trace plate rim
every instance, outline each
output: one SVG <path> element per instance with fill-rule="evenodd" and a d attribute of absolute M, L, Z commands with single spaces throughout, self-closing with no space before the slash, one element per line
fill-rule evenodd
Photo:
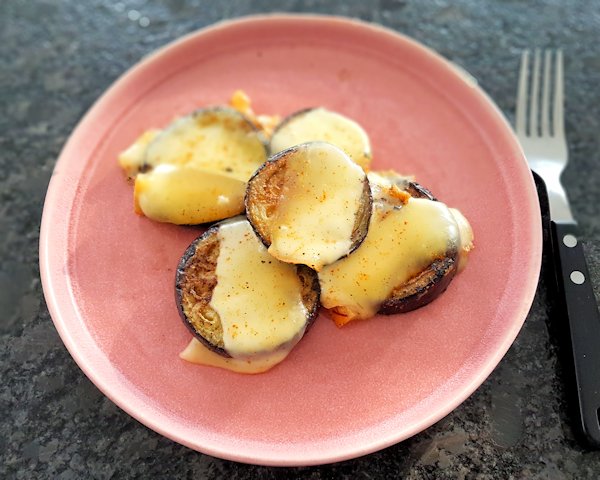
<path fill-rule="evenodd" d="M 523 325 L 534 298 L 541 269 L 542 242 L 541 219 L 539 214 L 539 228 L 532 228 L 534 247 L 531 252 L 532 264 L 526 291 L 521 297 L 517 316 L 523 320 L 511 326 L 499 347 L 485 363 L 485 368 L 480 369 L 450 402 L 415 424 L 408 433 L 362 442 L 360 446 L 349 448 L 333 447 L 317 456 L 306 458 L 300 453 L 295 456 L 267 453 L 261 456 L 239 453 L 212 445 L 203 445 L 189 441 L 178 432 L 167 431 L 160 423 L 161 414 L 150 419 L 148 412 L 156 407 L 150 406 L 141 410 L 130 404 L 111 389 L 109 379 L 102 378 L 85 359 L 86 348 L 76 343 L 62 320 L 60 302 L 57 296 L 53 276 L 49 263 L 52 241 L 51 211 L 60 203 L 56 172 L 60 170 L 74 144 L 74 139 L 93 122 L 96 111 L 123 87 L 141 69 L 152 64 L 179 47 L 199 36 L 247 23 L 288 21 L 326 24 L 330 23 L 360 29 L 367 29 L 396 41 L 400 39 L 460 78 L 460 72 L 445 58 L 432 49 L 404 34 L 380 25 L 356 19 L 332 15 L 310 14 L 270 13 L 238 17 L 220 21 L 189 33 L 165 45 L 145 56 L 112 82 L 102 94 L 89 108 L 73 130 L 60 153 L 47 190 L 43 211 L 40 231 L 39 252 L 40 273 L 44 295 L 53 323 L 68 351 L 79 367 L 98 389 L 120 408 L 147 427 L 176 442 L 198 451 L 217 457 L 240 462 L 274 466 L 303 466 L 330 463 L 359 457 L 382 449 L 411 437 L 437 422 L 460 405 L 480 386 L 496 367 L 511 346 Z M 503 113 L 483 89 L 477 85 L 472 85 L 481 104 L 486 107 L 502 126 L 515 152 L 529 173 L 532 194 L 530 207 L 539 212 L 539 205 L 533 179 L 521 147 Z M 77 309 L 77 305 L 71 293 L 73 308 Z"/>

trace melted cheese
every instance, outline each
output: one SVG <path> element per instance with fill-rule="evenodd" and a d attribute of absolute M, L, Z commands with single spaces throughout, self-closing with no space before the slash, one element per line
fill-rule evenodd
<path fill-rule="evenodd" d="M 411 197 L 404 189 L 407 185 L 406 177 L 395 177 L 383 176 L 374 172 L 369 172 L 367 176 L 370 183 L 374 212 L 378 209 L 382 212 L 388 210 L 405 205 Z M 400 183 L 401 187 L 398 186 Z"/>
<path fill-rule="evenodd" d="M 367 175 L 372 187 L 373 199 L 386 200 L 385 191 L 395 185 L 396 187 L 404 189 L 408 186 L 409 182 L 414 180 L 414 178 L 410 176 L 401 175 L 392 170 L 385 171 L 370 171 Z M 378 188 L 385 192 L 376 197 L 375 190 Z"/>
<path fill-rule="evenodd" d="M 119 155 L 118 160 L 119 164 L 130 178 L 134 178 L 141 168 L 144 163 L 145 156 L 147 148 L 150 143 L 160 132 L 160 130 L 148 130 L 141 135 L 135 142 Z"/>
<path fill-rule="evenodd" d="M 352 120 L 340 114 L 321 108 L 315 108 L 303 113 L 299 113 L 292 117 L 279 128 L 275 132 L 271 140 L 271 151 L 275 153 L 298 144 L 311 141 L 324 141 L 334 144 L 346 152 L 352 160 L 362 167 L 367 169 L 371 159 L 371 149 L 368 136 L 361 126 Z"/>
<path fill-rule="evenodd" d="M 203 109 L 188 116 L 177 119 L 164 131 L 152 130 L 147 131 L 119 156 L 119 164 L 130 177 L 135 177 L 134 201 L 135 211 L 157 221 L 179 224 L 198 224 L 224 219 L 243 212 L 244 206 L 245 183 L 256 169 L 266 160 L 266 150 L 260 135 L 240 113 L 231 108 Z M 145 167 L 146 173 L 138 173 Z"/>
<path fill-rule="evenodd" d="M 279 261 L 269 255 L 254 233 L 248 221 L 244 219 L 238 219 L 221 225 L 218 232 L 220 247 L 216 270 L 217 284 L 213 291 L 210 305 L 219 315 L 223 328 L 223 336 L 224 348 L 232 357 L 245 359 L 266 352 L 272 352 L 280 348 L 288 351 L 302 336 L 306 327 L 307 311 L 302 300 L 302 284 L 296 272 L 296 267 Z"/>
<path fill-rule="evenodd" d="M 134 201 L 136 212 L 141 213 L 153 220 L 178 224 L 199 224 L 213 221 L 239 214 L 244 211 L 244 197 L 246 185 L 243 181 L 211 172 L 204 171 L 187 166 L 166 165 L 159 165 L 147 173 L 138 174 L 135 181 L 134 194 Z"/>
<path fill-rule="evenodd" d="M 252 127 L 237 111 L 228 109 L 216 109 L 214 110 L 202 110 L 189 116 L 177 119 L 148 146 L 146 163 L 151 166 L 162 164 L 185 165 L 231 177 L 245 182 L 266 159 L 265 147 L 258 134 Z"/>
<path fill-rule="evenodd" d="M 460 211 L 454 208 L 450 208 L 450 210 L 457 223 L 460 234 L 460 244 L 458 260 L 458 272 L 462 271 L 466 266 L 468 258 L 468 253 L 474 248 L 474 233 L 468 221 Z"/>
<path fill-rule="evenodd" d="M 405 283 L 432 263 L 435 259 L 445 255 L 458 241 L 458 226 L 450 210 L 443 203 L 422 199 L 410 198 L 404 206 L 393 208 L 376 202 L 367 236 L 359 248 L 349 256 L 323 269 L 319 275 L 321 290 L 321 303 L 325 308 L 344 307 L 356 318 L 369 318 L 377 312 L 382 302 L 388 298 L 395 287 Z"/>
<path fill-rule="evenodd" d="M 363 194 L 365 174 L 356 164 L 352 163 L 342 151 L 333 145 L 322 142 L 302 144 L 287 160 L 281 197 L 271 223 L 271 245 L 268 251 L 275 257 L 286 262 L 308 265 L 318 271 L 325 265 L 330 264 L 349 253 L 352 243 L 351 237 Z"/>
<path fill-rule="evenodd" d="M 256 115 L 251 106 L 251 101 L 248 95 L 242 90 L 235 90 L 232 95 L 229 102 L 230 106 L 237 110 L 251 120 L 254 125 L 261 130 L 268 137 L 270 137 L 277 126 L 280 123 L 281 119 L 279 115 Z"/>
<path fill-rule="evenodd" d="M 247 359 L 227 358 L 214 352 L 194 338 L 178 356 L 184 360 L 192 363 L 216 367 L 240 373 L 251 374 L 262 373 L 272 368 L 286 358 L 292 348 L 280 349 L 271 353 L 256 357 Z"/>

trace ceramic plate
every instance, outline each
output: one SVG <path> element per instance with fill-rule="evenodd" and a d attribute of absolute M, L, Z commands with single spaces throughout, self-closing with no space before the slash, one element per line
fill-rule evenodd
<path fill-rule="evenodd" d="M 531 305 L 539 273 L 541 253 L 540 213 L 533 181 L 517 142 L 504 118 L 480 89 L 437 54 L 406 37 L 372 25 L 337 18 L 308 16 L 265 16 L 222 23 L 183 38 L 142 61 L 116 82 L 89 111 L 64 147 L 50 184 L 43 215 L 40 251 L 41 273 L 48 307 L 64 343 L 83 371 L 110 399 L 142 423 L 177 442 L 215 456 L 245 462 L 274 465 L 302 465 L 332 462 L 367 454 L 410 437 L 443 417 L 468 397 L 494 369 L 515 338 Z M 406 315 L 376 318 L 339 329 L 322 316 L 285 362 L 266 374 L 247 376 L 186 363 L 177 357 L 191 337 L 177 315 L 173 289 L 175 268 L 188 243 L 199 234 L 199 229 L 154 223 L 133 213 L 131 188 L 117 165 L 116 156 L 147 128 L 165 126 L 171 119 L 201 106 L 223 102 L 239 87 L 248 93 L 257 112 L 286 114 L 305 107 L 322 105 L 360 121 L 372 139 L 375 169 L 392 168 L 415 177 L 449 205 L 459 208 L 471 220 L 477 242 L 468 267 L 433 304 Z"/>

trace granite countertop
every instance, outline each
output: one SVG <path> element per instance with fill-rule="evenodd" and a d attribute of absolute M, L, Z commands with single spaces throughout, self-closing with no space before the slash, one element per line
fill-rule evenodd
<path fill-rule="evenodd" d="M 51 321 L 40 286 L 38 260 L 39 225 L 46 188 L 61 147 L 85 111 L 119 75 L 146 54 L 180 36 L 224 18 L 271 11 L 300 11 L 346 15 L 382 24 L 413 37 L 470 71 L 511 120 L 519 57 L 523 47 L 540 46 L 563 47 L 566 67 L 566 124 L 571 160 L 564 177 L 580 227 L 596 297 L 600 291 L 600 64 L 600 10 L 593 0 L 517 2 L 383 0 L 372 1 L 276 0 L 241 1 L 129 0 L 118 1 L 6 0 L 0 3 L 0 373 L 0 478 L 314 478 L 478 478 L 596 479 L 600 477 L 600 452 L 581 447 L 572 431 L 560 351 L 551 319 L 549 282 L 543 274 L 530 314 L 514 345 L 493 373 L 473 395 L 439 423 L 406 441 L 362 458 L 322 467 L 278 469 L 240 464 L 203 455 L 179 445 L 146 428 L 119 409 L 86 378 L 65 349 Z"/>

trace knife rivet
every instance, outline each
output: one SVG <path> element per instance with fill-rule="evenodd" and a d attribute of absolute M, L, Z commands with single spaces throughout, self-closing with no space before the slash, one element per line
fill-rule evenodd
<path fill-rule="evenodd" d="M 576 284 L 579 285 L 583 284 L 585 281 L 585 277 L 583 273 L 575 270 L 571 272 L 570 277 L 571 281 Z"/>
<path fill-rule="evenodd" d="M 563 237 L 563 241 L 564 245 L 570 248 L 576 247 L 577 243 L 577 238 L 570 234 L 568 234 Z"/>

